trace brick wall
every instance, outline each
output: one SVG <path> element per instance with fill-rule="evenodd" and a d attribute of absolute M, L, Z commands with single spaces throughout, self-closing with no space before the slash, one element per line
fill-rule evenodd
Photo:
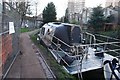
<path fill-rule="evenodd" d="M 0 0 L 0 10 L 1 8 L 0 13 L 0 80 L 2 76 L 2 35 L 1 37 L 2 29 L 2 3 L 1 5 L 2 1 L 3 0 Z"/>
<path fill-rule="evenodd" d="M 6 35 L 2 35 L 2 65 L 4 66 L 5 63 L 7 58 L 11 55 L 12 51 L 12 35 L 8 34 L 4 34 Z"/>
<path fill-rule="evenodd" d="M 2 36 L 0 34 L 0 80 L 2 76 Z"/>

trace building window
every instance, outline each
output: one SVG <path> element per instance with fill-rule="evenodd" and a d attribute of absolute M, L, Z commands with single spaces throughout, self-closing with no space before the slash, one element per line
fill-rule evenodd
<path fill-rule="evenodd" d="M 41 33 L 43 36 L 45 32 L 45 28 L 42 28 Z"/>
<path fill-rule="evenodd" d="M 110 16 L 112 13 L 112 11 L 109 11 Z"/>

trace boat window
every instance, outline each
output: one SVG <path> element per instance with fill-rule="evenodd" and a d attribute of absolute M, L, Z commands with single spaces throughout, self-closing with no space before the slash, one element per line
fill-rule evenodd
<path fill-rule="evenodd" d="M 74 26 L 78 28 L 79 28 L 79 29 L 81 33 L 81 27 L 79 26 Z"/>
<path fill-rule="evenodd" d="M 71 34 L 71 39 L 72 37 L 71 42 L 74 43 L 81 43 L 81 33 L 80 35 L 81 31 L 80 28 L 76 26 L 75 26 L 72 31 Z"/>
<path fill-rule="evenodd" d="M 44 36 L 45 28 L 42 28 L 41 32 L 42 36 L 43 34 Z"/>
<path fill-rule="evenodd" d="M 53 31 L 52 30 L 50 27 L 48 30 L 49 33 Z"/>
<path fill-rule="evenodd" d="M 55 22 L 52 24 L 60 25 L 62 23 L 60 22 Z"/>
<path fill-rule="evenodd" d="M 51 31 L 51 29 L 48 29 L 47 34 L 49 35 Z"/>

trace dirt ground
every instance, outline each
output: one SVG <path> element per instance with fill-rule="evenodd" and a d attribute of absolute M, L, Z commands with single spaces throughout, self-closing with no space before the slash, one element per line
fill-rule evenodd
<path fill-rule="evenodd" d="M 41 78 L 45 79 L 46 77 L 45 71 L 44 70 L 38 59 L 34 49 L 33 49 L 32 45 L 33 45 L 32 41 L 31 41 L 29 36 L 28 33 L 21 33 L 20 38 L 20 48 L 22 52 L 22 54 L 19 54 L 16 59 L 12 67 L 7 76 L 7 78 Z"/>

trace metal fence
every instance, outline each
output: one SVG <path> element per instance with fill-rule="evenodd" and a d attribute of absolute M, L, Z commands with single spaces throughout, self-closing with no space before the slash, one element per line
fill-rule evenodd
<path fill-rule="evenodd" d="M 19 33 L 20 27 L 20 14 L 15 10 L 17 9 L 13 9 L 15 8 L 7 2 L 2 2 L 2 21 L 1 25 L 2 31 L 0 32 L 0 36 L 2 39 L 1 38 L 2 44 L 2 54 L 1 52 L 2 56 L 2 76 L 5 76 L 8 71 L 8 70 L 11 65 L 11 64 L 13 61 L 15 57 L 19 51 L 19 37 L 20 31 Z M 9 33 L 9 25 L 10 27 L 9 23 L 12 22 L 14 24 L 15 32 L 16 33 L 10 34 Z"/>

